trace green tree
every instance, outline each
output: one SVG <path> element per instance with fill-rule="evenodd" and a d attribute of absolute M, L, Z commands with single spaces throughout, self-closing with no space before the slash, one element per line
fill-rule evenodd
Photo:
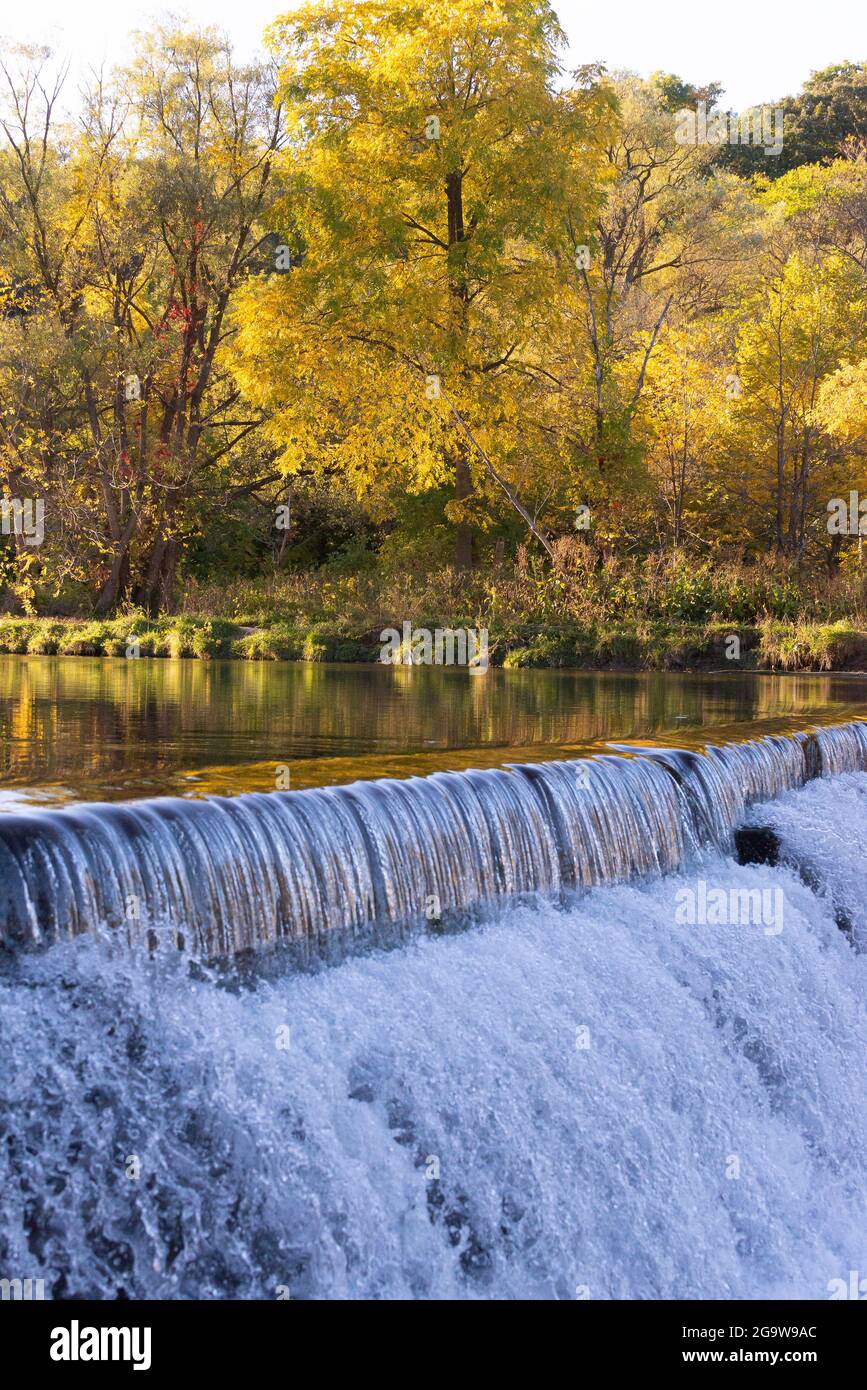
<path fill-rule="evenodd" d="M 719 160 L 742 175 L 762 174 L 774 179 L 800 166 L 830 162 L 839 157 L 847 146 L 864 144 L 867 139 L 867 63 L 844 61 L 812 73 L 797 95 L 766 103 L 783 111 L 783 146 L 779 155 L 768 155 L 762 146 L 742 145 L 720 147 Z"/>

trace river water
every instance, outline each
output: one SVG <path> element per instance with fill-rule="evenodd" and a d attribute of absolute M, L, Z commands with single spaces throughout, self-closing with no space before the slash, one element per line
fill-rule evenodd
<path fill-rule="evenodd" d="M 843 675 L 616 673 L 490 670 L 481 676 L 449 668 L 2 656 L 0 660 L 0 808 L 165 795 L 194 796 L 329 785 L 356 780 L 565 757 L 604 747 L 606 741 L 644 740 L 698 748 L 710 739 L 748 738 L 867 714 L 867 678 Z"/>

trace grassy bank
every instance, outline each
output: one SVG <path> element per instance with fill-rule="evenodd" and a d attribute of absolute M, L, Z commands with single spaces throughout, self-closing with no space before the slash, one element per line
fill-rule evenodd
<path fill-rule="evenodd" d="M 765 621 L 758 624 L 631 622 L 554 626 L 515 624 L 508 630 L 489 630 L 489 663 L 509 669 L 536 668 L 690 670 L 714 669 L 815 670 L 867 670 L 867 631 L 843 622 L 826 623 Z M 321 623 L 302 628 L 280 620 L 248 625 L 222 619 L 191 615 L 150 620 L 136 613 L 106 621 L 39 618 L 0 618 L 0 654 L 218 659 L 371 662 L 380 660 L 379 628 L 353 631 Z"/>
<path fill-rule="evenodd" d="M 103 622 L 72 613 L 61 616 L 0 617 L 0 653 L 125 656 L 131 649 L 143 656 L 217 659 L 371 662 L 380 659 L 380 631 L 410 623 L 415 629 L 487 629 L 491 664 L 516 668 L 846 670 L 867 669 L 867 583 L 859 574 L 806 576 L 769 567 L 701 564 L 687 560 L 611 562 L 558 572 L 526 560 L 522 563 L 459 575 L 450 570 L 395 574 L 322 569 L 211 585 L 186 581 L 179 614 L 152 619 L 134 608 Z"/>

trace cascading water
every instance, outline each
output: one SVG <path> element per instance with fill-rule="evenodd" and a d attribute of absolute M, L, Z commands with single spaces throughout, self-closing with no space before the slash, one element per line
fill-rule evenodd
<path fill-rule="evenodd" d="M 375 924 L 400 927 L 419 919 L 464 911 L 509 895 L 579 888 L 675 869 L 689 852 L 706 843 L 725 850 L 747 806 L 822 774 L 867 768 L 867 725 L 859 723 L 708 749 L 705 755 L 677 750 L 630 750 L 634 757 L 600 756 L 584 760 L 353 784 L 345 787 L 186 801 L 167 799 L 0 816 L 0 940 L 8 945 L 54 941 L 84 932 L 123 931 L 134 937 L 167 926 L 198 953 L 210 959 L 281 941 L 320 947 L 332 938 L 363 936 Z"/>
<path fill-rule="evenodd" d="M 774 829 L 795 859 L 807 848 L 821 862 L 822 884 L 812 887 L 786 865 L 740 865 L 712 846 L 669 875 L 599 886 L 568 902 L 505 903 L 496 917 L 473 931 L 435 937 L 416 934 L 401 950 L 354 957 L 333 970 L 257 978 L 238 988 L 179 954 L 120 950 L 93 936 L 0 958 L 0 1193 L 0 1277 L 44 1279 L 46 1296 L 177 1298 L 824 1298 L 867 1273 L 864 1196 L 867 1185 L 867 962 L 834 923 L 833 899 L 856 895 L 864 912 L 863 863 L 867 832 L 867 773 L 849 772 L 811 782 L 754 807 L 751 818 Z M 685 923 L 677 901 L 704 881 L 718 892 L 783 894 L 784 929 L 772 935 L 761 924 Z M 464 814 L 478 836 L 491 833 L 471 782 L 461 781 Z M 673 815 L 662 767 L 649 761 L 662 818 Z M 530 784 L 502 776 L 501 795 L 527 795 Z M 513 882 L 531 883 L 518 840 Z M 559 799 L 562 769 L 537 771 Z M 351 816 L 342 832 L 361 850 Z M 587 854 L 588 875 L 608 867 Z M 507 869 L 491 859 L 488 883 Z M 326 875 L 319 891 L 339 895 Z"/>
<path fill-rule="evenodd" d="M 5 943 L 54 942 L 50 951 L 0 951 L 0 1047 L 13 1064 L 0 1069 L 0 1278 L 42 1280 L 50 1298 L 824 1298 L 867 1270 L 863 1199 L 867 1184 L 867 954 L 852 947 L 867 926 L 863 868 L 867 831 L 867 726 L 852 725 L 694 752 L 667 750 L 288 794 L 92 807 L 0 819 L 0 896 Z M 165 921 L 211 957 L 283 939 L 368 934 L 372 923 L 412 921 L 431 895 L 447 910 L 499 900 L 499 911 L 473 932 L 409 936 L 402 951 L 366 953 L 320 973 L 225 974 L 181 953 L 113 950 L 131 897 L 144 906 L 136 931 Z M 731 857 L 733 828 L 744 820 L 774 835 L 780 863 L 739 865 Z M 683 911 L 683 903 L 760 904 L 774 899 L 774 923 Z"/>
<path fill-rule="evenodd" d="M 815 782 L 804 788 L 795 800 L 790 794 L 755 808 L 746 819 L 763 830 L 772 832 L 776 841 L 776 859 L 792 868 L 831 905 L 839 925 L 851 933 L 859 950 L 867 946 L 867 889 L 864 882 L 865 846 L 855 838 L 853 830 L 863 818 L 867 801 L 867 779 L 856 773 L 839 773 L 833 780 L 834 797 L 833 812 L 829 814 L 826 784 Z"/>

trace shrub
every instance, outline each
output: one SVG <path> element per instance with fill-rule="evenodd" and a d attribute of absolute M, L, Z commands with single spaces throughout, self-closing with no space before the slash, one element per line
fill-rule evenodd
<path fill-rule="evenodd" d="M 305 636 L 302 651 L 302 659 L 306 662 L 320 662 L 329 660 L 329 645 L 318 632 L 312 631 Z"/>
<path fill-rule="evenodd" d="M 207 619 L 201 626 L 197 626 L 193 631 L 190 646 L 192 655 L 200 659 L 208 660 L 222 656 L 226 645 L 226 639 L 222 630 L 225 625 L 216 624 Z"/>
<path fill-rule="evenodd" d="M 528 668 L 534 665 L 534 654 L 528 646 L 520 646 L 513 648 L 506 652 L 503 661 L 503 668 L 507 670 Z"/>
<path fill-rule="evenodd" d="M 34 624 L 27 620 L 15 619 L 8 619 L 0 625 L 0 649 L 9 654 L 23 654 L 27 652 L 29 640 Z"/>
<path fill-rule="evenodd" d="M 301 656 L 302 645 L 296 633 L 287 624 L 273 624 L 273 625 L 245 635 L 234 642 L 232 648 L 234 653 L 248 660 L 296 660 Z"/>
<path fill-rule="evenodd" d="M 768 668 L 788 670 L 836 670 L 856 662 L 867 666 L 867 633 L 855 629 L 842 620 L 832 624 L 795 624 L 785 625 L 769 622 L 761 626 L 761 664 Z"/>
<path fill-rule="evenodd" d="M 103 655 L 104 643 L 109 635 L 105 624 L 95 622 L 88 624 L 81 624 L 65 628 L 63 634 L 60 638 L 57 649 L 61 655 L 82 656 Z"/>
<path fill-rule="evenodd" d="M 358 641 L 350 640 L 335 641 L 330 659 L 337 662 L 357 663 L 379 660 L 379 647 Z"/>
<path fill-rule="evenodd" d="M 26 646 L 27 654 L 38 655 L 56 655 L 65 630 L 62 624 L 49 624 L 34 622 L 31 626 Z"/>

